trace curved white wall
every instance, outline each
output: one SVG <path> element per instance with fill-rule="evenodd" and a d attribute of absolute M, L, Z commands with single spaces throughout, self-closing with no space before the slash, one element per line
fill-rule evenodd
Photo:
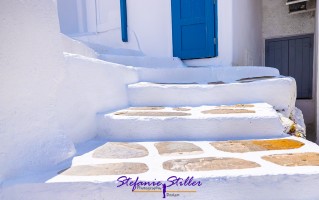
<path fill-rule="evenodd" d="M 36 0 L 32 1 L 2 0 L 0 4 L 0 35 L 1 39 L 0 52 L 0 164 L 0 182 L 4 179 L 34 170 L 43 170 L 56 164 L 73 155 L 75 150 L 73 144 L 84 141 L 96 135 L 94 120 L 96 112 L 103 110 L 111 110 L 127 106 L 125 83 L 136 80 L 134 71 L 123 66 L 107 63 L 98 63 L 92 58 L 96 57 L 95 52 L 81 44 L 66 37 L 59 33 L 59 27 L 56 6 L 53 0 Z M 83 55 L 91 58 L 68 56 L 66 60 L 63 55 L 64 51 Z"/>

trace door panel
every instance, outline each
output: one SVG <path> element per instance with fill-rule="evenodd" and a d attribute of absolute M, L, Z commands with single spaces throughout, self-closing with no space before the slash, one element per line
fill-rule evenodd
<path fill-rule="evenodd" d="M 312 99 L 313 67 L 313 34 L 308 35 L 299 36 L 284 38 L 266 40 L 266 51 L 265 60 L 266 66 L 273 67 L 278 69 L 282 75 L 294 77 L 297 83 L 297 99 Z"/>
<path fill-rule="evenodd" d="M 202 58 L 209 57 L 213 57 L 217 55 L 217 44 L 214 43 L 214 39 L 217 35 L 215 25 L 216 27 L 216 14 L 215 12 L 216 8 L 216 4 L 214 0 L 172 0 L 172 9 L 173 51 L 174 56 L 183 59 Z"/>

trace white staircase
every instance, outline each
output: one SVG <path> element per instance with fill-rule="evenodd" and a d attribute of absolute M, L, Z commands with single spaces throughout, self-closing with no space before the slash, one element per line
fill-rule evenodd
<path fill-rule="evenodd" d="M 295 79 L 288 77 L 281 77 L 276 69 L 264 67 L 236 67 L 214 68 L 177 68 L 165 69 L 137 68 L 140 83 L 129 84 L 127 92 L 128 96 L 128 101 L 130 108 L 111 113 L 99 113 L 98 118 L 99 136 L 106 138 L 110 141 L 155 141 L 170 140 L 174 141 L 189 140 L 213 140 L 267 138 L 283 136 L 284 129 L 277 111 L 288 117 L 295 106 L 296 90 Z"/>
<path fill-rule="evenodd" d="M 99 126 L 100 128 L 99 135 L 111 141 L 176 141 L 199 140 L 203 141 L 212 140 L 239 139 L 249 139 L 277 137 L 283 136 L 283 127 L 276 111 L 268 104 L 262 102 L 257 104 L 231 106 L 212 106 L 190 107 L 177 108 L 165 107 L 134 107 L 108 114 L 99 116 Z"/>

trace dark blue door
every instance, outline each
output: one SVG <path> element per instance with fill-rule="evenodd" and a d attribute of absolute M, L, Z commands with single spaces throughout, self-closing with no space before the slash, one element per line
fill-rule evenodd
<path fill-rule="evenodd" d="M 266 46 L 265 61 L 266 66 L 278 68 L 282 75 L 294 77 L 296 79 L 297 87 L 297 99 L 311 99 L 313 95 L 313 90 L 312 92 L 313 84 L 313 34 L 306 35 L 296 36 L 283 38 L 273 39 L 267 39 L 265 46 Z"/>
<path fill-rule="evenodd" d="M 173 52 L 174 56 L 183 59 L 189 59 L 200 58 L 213 57 L 217 56 L 217 9 L 216 0 L 171 0 L 172 4 L 172 13 L 173 47 Z"/>

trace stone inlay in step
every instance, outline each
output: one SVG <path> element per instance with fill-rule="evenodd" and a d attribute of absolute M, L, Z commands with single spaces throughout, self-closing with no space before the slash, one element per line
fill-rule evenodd
<path fill-rule="evenodd" d="M 109 142 L 97 148 L 94 152 L 92 156 L 92 157 L 97 158 L 105 158 L 122 159 L 135 158 L 144 157 L 148 155 L 149 153 L 147 149 L 143 146 L 139 144 L 133 143 L 132 143 Z"/>
<path fill-rule="evenodd" d="M 164 107 L 131 107 L 126 110 L 162 110 L 166 108 Z"/>
<path fill-rule="evenodd" d="M 63 175 L 74 176 L 92 176 L 113 175 L 134 174 L 138 174 L 147 172 L 149 169 L 147 165 L 143 163 L 128 163 L 122 162 L 124 163 L 109 163 L 105 164 L 89 165 L 84 165 L 74 166 L 65 170 L 59 172 L 59 174 Z"/>
<path fill-rule="evenodd" d="M 293 167 L 294 166 L 319 166 L 319 153 L 314 153 L 311 152 L 307 153 L 296 153 L 282 154 L 265 156 L 261 157 L 265 160 L 274 163 L 278 165 L 285 166 Z"/>
<path fill-rule="evenodd" d="M 241 108 L 252 108 L 256 107 L 252 104 L 238 104 L 234 105 L 229 105 L 221 106 L 219 107 L 224 109 L 226 108 L 228 109 Z"/>
<path fill-rule="evenodd" d="M 203 114 L 238 114 L 251 113 L 255 113 L 257 112 L 253 110 L 243 109 L 226 109 L 216 108 L 218 109 L 213 109 L 202 111 Z"/>
<path fill-rule="evenodd" d="M 192 143 L 184 142 L 160 142 L 154 144 L 158 151 L 160 155 L 165 156 L 184 155 L 190 155 L 199 154 L 203 153 L 203 150 L 199 147 Z"/>
<path fill-rule="evenodd" d="M 254 77 L 244 78 L 237 80 L 237 82 L 243 82 L 243 83 L 247 82 L 251 82 L 259 80 L 265 80 L 269 79 L 276 78 L 275 76 L 262 76 L 258 77 Z"/>
<path fill-rule="evenodd" d="M 191 114 L 192 113 L 178 112 L 164 112 L 160 111 L 156 112 L 131 112 L 121 111 L 116 113 L 113 115 L 129 116 L 133 116 L 150 117 L 171 117 L 186 116 L 190 116 Z"/>
<path fill-rule="evenodd" d="M 260 167 L 260 165 L 254 162 L 236 158 L 224 158 L 212 157 L 209 157 L 205 158 L 183 159 L 170 160 L 163 163 L 163 167 L 164 169 L 176 172 L 197 171 L 204 171 L 223 170 L 242 169 L 255 168 Z"/>
<path fill-rule="evenodd" d="M 260 151 L 279 150 L 283 150 L 296 149 L 301 147 L 305 144 L 301 142 L 296 140 L 288 139 L 278 139 L 274 140 L 262 140 L 240 141 L 233 141 L 219 142 L 215 142 L 209 143 L 218 150 L 227 152 L 236 153 L 240 153 L 253 152 Z"/>
<path fill-rule="evenodd" d="M 173 108 L 174 111 L 191 111 L 191 109 L 190 108 L 180 107 L 176 107 L 178 108 Z"/>

